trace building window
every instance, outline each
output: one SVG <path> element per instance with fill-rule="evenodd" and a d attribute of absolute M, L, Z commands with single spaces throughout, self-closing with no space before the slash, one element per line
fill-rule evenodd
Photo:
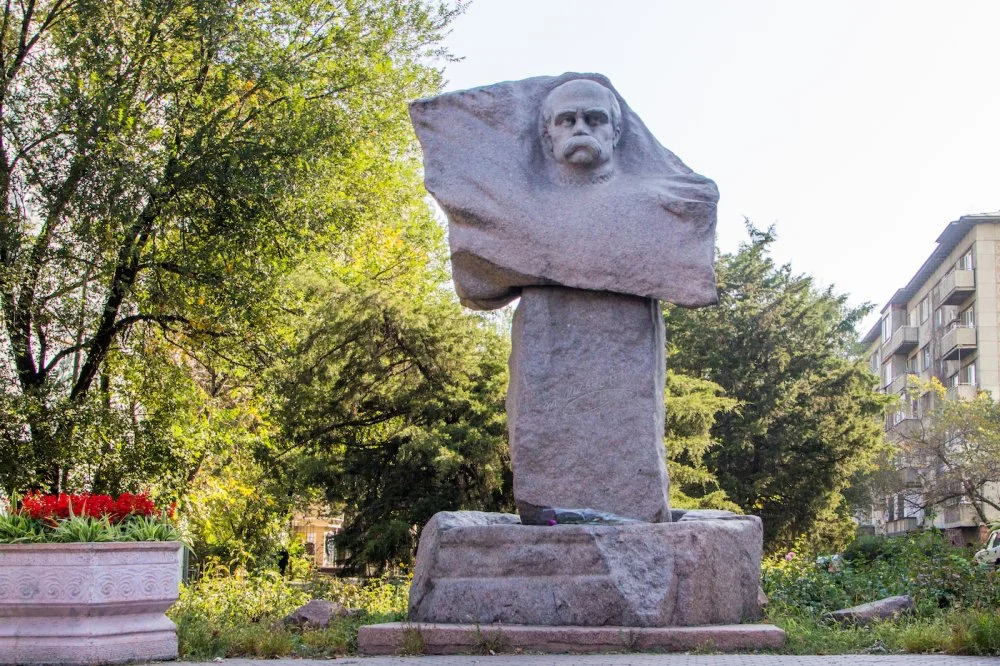
<path fill-rule="evenodd" d="M 937 310 L 936 319 L 936 323 L 937 327 L 949 330 L 953 329 L 955 326 L 957 308 L 950 306 L 942 306 Z"/>
<path fill-rule="evenodd" d="M 957 375 L 959 384 L 968 385 L 976 385 L 976 363 L 972 362 L 961 369 Z"/>
<path fill-rule="evenodd" d="M 880 353 L 877 352 L 872 354 L 869 358 L 868 362 L 871 370 L 874 374 L 879 374 L 880 368 Z"/>
<path fill-rule="evenodd" d="M 921 368 L 924 372 L 930 370 L 931 366 L 931 360 L 930 345 L 928 344 L 923 347 L 920 352 L 921 364 Z"/>
<path fill-rule="evenodd" d="M 919 367 L 920 360 L 918 355 L 914 355 L 914 356 L 907 359 L 906 369 L 908 373 L 913 374 L 918 374 L 920 371 L 920 365 Z"/>
<path fill-rule="evenodd" d="M 892 383 L 893 378 L 892 367 L 892 362 L 883 365 L 883 385 L 887 386 Z"/>
<path fill-rule="evenodd" d="M 971 306 L 960 313 L 957 319 L 958 323 L 958 326 L 972 328 L 975 324 L 974 306 Z"/>
<path fill-rule="evenodd" d="M 919 319 L 921 324 L 927 321 L 930 315 L 930 302 L 928 297 L 924 297 L 919 304 Z"/>
<path fill-rule="evenodd" d="M 882 320 L 882 330 L 881 334 L 882 338 L 882 343 L 884 344 L 888 342 L 890 338 L 892 333 L 891 320 L 891 311 Z"/>
<path fill-rule="evenodd" d="M 973 248 L 970 247 L 970 249 L 960 257 L 955 266 L 956 270 L 973 270 Z"/>

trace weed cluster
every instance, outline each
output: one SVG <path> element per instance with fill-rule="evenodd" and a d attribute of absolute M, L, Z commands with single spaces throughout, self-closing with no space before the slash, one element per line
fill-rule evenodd
<path fill-rule="evenodd" d="M 359 625 L 402 619 L 406 614 L 409 579 L 385 577 L 362 582 L 318 577 L 304 584 L 291 582 L 272 571 L 247 572 L 244 568 L 231 571 L 221 565 L 208 565 L 195 583 L 182 588 L 180 599 L 167 614 L 177 624 L 180 656 L 189 659 L 210 659 L 218 657 L 247 657 L 270 658 L 285 656 L 312 658 L 328 658 L 355 652 Z M 327 599 L 361 611 L 353 617 L 333 618 L 326 629 L 285 625 L 281 619 L 312 598 Z"/>
<path fill-rule="evenodd" d="M 995 612 L 1000 605 L 1000 574 L 977 567 L 969 551 L 951 546 L 939 532 L 928 531 L 912 536 L 892 538 L 868 536 L 855 540 L 840 557 L 811 559 L 796 557 L 775 559 L 764 563 L 762 583 L 770 601 L 768 613 L 771 620 L 785 629 L 789 636 L 789 652 L 823 654 L 842 652 L 946 652 L 957 654 L 1000 654 L 1000 620 Z M 890 596 L 909 594 L 918 606 L 914 616 L 867 627 L 840 627 L 829 624 L 823 618 L 824 613 Z"/>

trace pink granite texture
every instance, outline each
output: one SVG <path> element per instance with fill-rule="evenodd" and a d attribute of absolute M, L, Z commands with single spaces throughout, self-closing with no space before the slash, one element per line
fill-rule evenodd
<path fill-rule="evenodd" d="M 774 625 L 756 624 L 644 628 L 608 626 L 601 627 L 447 624 L 391 623 L 360 627 L 358 651 L 366 655 L 398 654 L 404 643 L 411 648 L 422 643 L 424 654 L 465 654 L 483 652 L 488 648 L 496 652 L 518 650 L 547 653 L 593 653 L 660 650 L 673 652 L 706 649 L 724 652 L 779 648 L 785 643 L 785 632 Z M 418 632 L 421 641 L 414 640 L 407 632 Z"/>
<path fill-rule="evenodd" d="M 427 524 L 421 536 L 410 594 L 409 620 L 425 623 L 467 623 L 516 625 L 653 627 L 723 625 L 757 621 L 761 616 L 758 596 L 763 532 L 759 518 L 716 511 L 678 511 L 672 522 L 607 525 L 528 526 L 520 524 L 516 515 L 465 511 L 437 513 Z"/>
<path fill-rule="evenodd" d="M 163 613 L 178 599 L 182 545 L 176 542 L 33 544 L 0 544 L 0 664 L 108 664 L 178 658 L 176 627 Z"/>

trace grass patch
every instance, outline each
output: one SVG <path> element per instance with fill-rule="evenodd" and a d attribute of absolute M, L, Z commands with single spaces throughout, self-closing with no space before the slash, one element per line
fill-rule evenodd
<path fill-rule="evenodd" d="M 500 627 L 494 627 L 483 631 L 477 623 L 473 631 L 474 635 L 474 650 L 477 654 L 486 655 L 495 655 L 510 652 L 512 647 L 509 637 L 504 633 Z"/>
<path fill-rule="evenodd" d="M 381 578 L 359 583 L 344 581 L 320 581 L 306 585 L 290 583 L 273 572 L 248 573 L 242 570 L 230 572 L 223 567 L 212 568 L 194 584 L 183 588 L 179 601 L 167 613 L 177 625 L 180 658 L 192 660 L 209 660 L 220 657 L 274 658 L 279 657 L 330 658 L 356 653 L 358 628 L 364 624 L 398 621 L 404 618 L 408 596 L 408 580 Z M 281 619 L 311 598 L 326 598 L 361 611 L 355 616 L 332 619 L 327 628 L 294 627 L 284 625 Z"/>
<path fill-rule="evenodd" d="M 786 631 L 788 641 L 782 653 L 799 654 L 899 653 L 1000 655 L 1000 575 L 975 566 L 969 550 L 950 546 L 939 532 L 927 532 L 903 538 L 863 537 L 850 546 L 840 558 L 820 558 L 815 560 L 794 555 L 766 562 L 763 567 L 763 584 L 771 603 L 768 609 L 769 620 Z M 823 613 L 895 595 L 909 594 L 916 602 L 916 612 L 910 616 L 866 626 L 842 626 L 824 620 Z"/>
<path fill-rule="evenodd" d="M 939 535 L 930 533 L 904 539 L 880 540 L 869 537 L 848 550 L 843 558 L 814 560 L 799 556 L 765 562 L 762 581 L 770 601 L 767 619 L 785 630 L 789 640 L 780 653 L 809 655 L 906 653 L 973 655 L 1000 655 L 1000 573 L 979 569 L 972 563 L 969 551 L 953 548 Z M 332 658 L 356 653 L 360 625 L 406 620 L 409 580 L 400 576 L 361 581 L 318 578 L 306 584 L 292 584 L 273 573 L 231 572 L 221 568 L 207 571 L 197 583 L 183 589 L 180 600 L 168 613 L 178 626 L 180 657 L 191 660 L 207 660 L 219 657 L 277 657 Z M 842 626 L 823 620 L 823 613 L 897 594 L 909 594 L 916 600 L 917 612 L 911 616 L 867 626 Z M 334 619 L 326 629 L 287 627 L 280 619 L 311 598 L 324 598 L 361 611 L 357 616 Z M 509 652 L 509 639 L 499 629 L 477 629 L 474 651 L 484 654 Z M 406 633 L 401 653 L 422 655 L 425 643 L 416 627 Z M 638 647 L 638 633 L 622 632 L 622 649 L 630 652 Z"/>
<path fill-rule="evenodd" d="M 952 626 L 952 639 L 949 652 L 956 654 L 969 655 L 1000 655 L 1000 616 L 995 609 L 993 612 L 980 611 L 967 614 Z"/>
<path fill-rule="evenodd" d="M 786 631 L 789 640 L 781 652 L 787 654 L 808 655 L 861 654 L 904 654 L 1000 655 L 1000 619 L 995 612 L 979 611 L 945 611 L 934 617 L 904 619 L 877 623 L 867 626 L 836 626 L 811 617 L 780 615 L 770 617 L 772 622 Z"/>
<path fill-rule="evenodd" d="M 426 647 L 421 633 L 418 626 L 408 626 L 403 630 L 402 643 L 398 651 L 399 656 L 415 656 L 424 654 Z"/>

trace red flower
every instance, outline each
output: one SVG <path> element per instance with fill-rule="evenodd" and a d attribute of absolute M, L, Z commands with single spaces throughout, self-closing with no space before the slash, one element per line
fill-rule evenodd
<path fill-rule="evenodd" d="M 150 516 L 158 513 L 154 504 L 145 494 L 122 493 L 116 500 L 109 495 L 73 494 L 44 495 L 40 493 L 34 493 L 23 497 L 21 504 L 21 510 L 35 520 L 55 520 L 68 518 L 72 515 L 94 517 L 106 516 L 114 522 L 120 522 L 131 516 Z"/>

